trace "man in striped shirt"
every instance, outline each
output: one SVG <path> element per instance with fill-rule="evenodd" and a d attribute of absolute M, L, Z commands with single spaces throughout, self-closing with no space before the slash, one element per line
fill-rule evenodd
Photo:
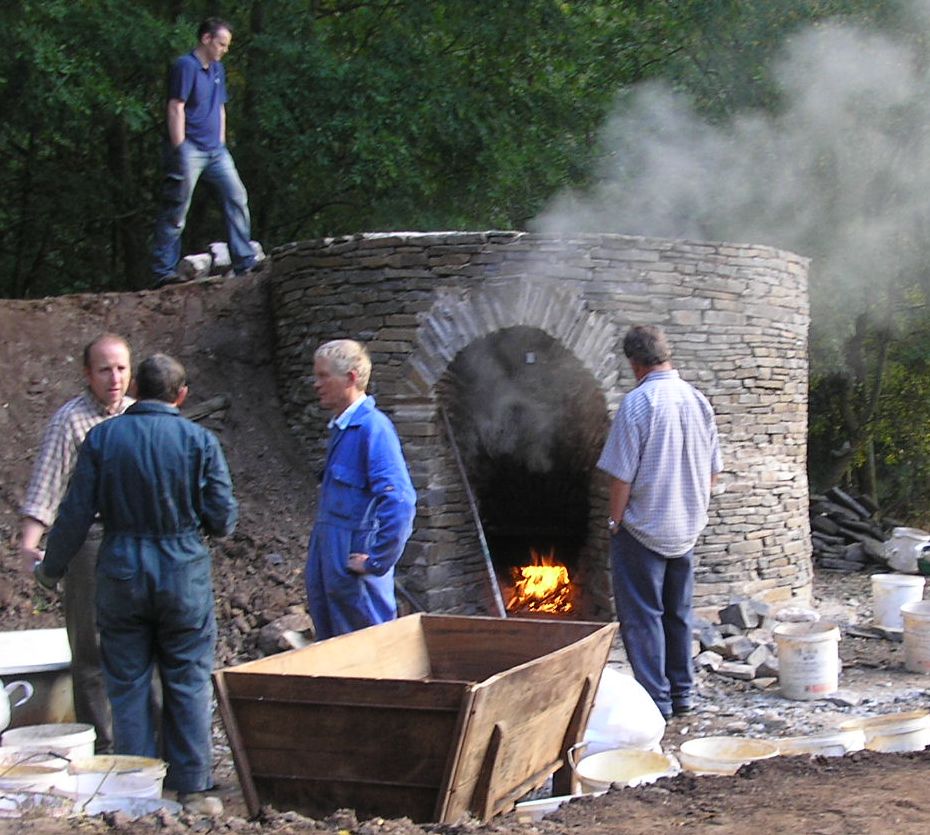
<path fill-rule="evenodd" d="M 30 573 L 43 554 L 39 547 L 43 534 L 54 522 L 86 434 L 95 425 L 123 412 L 134 401 L 126 395 L 131 376 L 131 351 L 126 339 L 115 334 L 103 333 L 84 348 L 83 369 L 88 390 L 66 403 L 54 414 L 45 431 L 21 511 L 20 546 L 24 569 Z M 64 584 L 63 606 L 72 659 L 71 670 L 76 721 L 93 725 L 96 732 L 96 749 L 99 754 L 112 752 L 111 713 L 101 666 L 96 624 L 95 597 L 96 557 L 103 533 L 99 525 L 94 525 L 72 564 Z"/>
<path fill-rule="evenodd" d="M 643 685 L 666 718 L 693 710 L 693 667 L 691 655 L 691 601 L 693 590 L 693 548 L 708 519 L 707 511 L 711 488 L 723 466 L 713 410 L 704 395 L 680 378 L 671 363 L 671 353 L 665 334 L 655 326 L 634 326 L 627 334 L 622 345 L 638 385 L 623 399 L 597 466 L 610 475 L 609 512 L 610 547 L 614 593 L 625 648 L 637 682 Z"/>

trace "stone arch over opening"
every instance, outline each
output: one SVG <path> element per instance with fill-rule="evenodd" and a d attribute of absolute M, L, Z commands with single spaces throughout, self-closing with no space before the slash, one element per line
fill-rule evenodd
<path fill-rule="evenodd" d="M 408 361 L 409 370 L 404 376 L 413 389 L 423 393 L 432 391 L 454 358 L 473 341 L 509 327 L 525 326 L 539 329 L 573 353 L 604 390 L 610 390 L 617 380 L 617 360 L 613 349 L 618 340 L 618 326 L 605 315 L 589 308 L 579 288 L 561 286 L 556 282 L 524 277 L 503 282 L 490 283 L 474 291 L 449 289 L 439 291 L 430 309 L 424 314 L 417 330 L 416 346 Z"/>

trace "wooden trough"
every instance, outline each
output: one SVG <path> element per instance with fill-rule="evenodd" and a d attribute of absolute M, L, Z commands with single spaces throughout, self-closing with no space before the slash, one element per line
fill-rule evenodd
<path fill-rule="evenodd" d="M 361 819 L 373 816 L 453 823 L 469 813 L 484 821 L 513 807 L 516 801 L 555 773 L 555 791 L 568 794 L 570 777 L 565 752 L 582 737 L 593 698 L 617 628 L 616 624 L 415 614 L 392 622 L 214 673 L 218 701 L 247 807 L 254 818 L 263 803 L 318 819 L 344 807 L 354 808 Z"/>

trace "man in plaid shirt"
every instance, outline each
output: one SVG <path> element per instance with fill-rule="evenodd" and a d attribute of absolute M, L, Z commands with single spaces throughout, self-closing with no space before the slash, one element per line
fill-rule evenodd
<path fill-rule="evenodd" d="M 131 378 L 131 351 L 127 341 L 119 335 L 104 332 L 84 348 L 83 365 L 88 390 L 66 403 L 54 414 L 45 431 L 21 511 L 20 548 L 25 570 L 31 573 L 36 562 L 44 558 L 39 546 L 44 533 L 53 523 L 67 488 L 81 446 L 88 431 L 97 424 L 123 412 L 133 401 L 126 394 Z M 72 659 L 71 670 L 76 721 L 93 725 L 96 731 L 96 749 L 99 754 L 112 752 L 111 715 L 101 665 L 96 625 L 95 592 L 96 557 L 102 532 L 99 524 L 95 524 L 74 560 L 64 583 L 63 606 Z"/>
<path fill-rule="evenodd" d="M 707 511 L 711 488 L 723 466 L 714 415 L 708 400 L 672 369 L 670 349 L 664 333 L 655 326 L 635 326 L 628 331 L 622 347 L 638 384 L 622 401 L 597 466 L 611 475 L 609 528 L 613 586 L 623 642 L 637 681 L 645 688 L 666 718 L 692 710 L 691 601 L 693 590 L 693 546 L 708 521 Z"/>

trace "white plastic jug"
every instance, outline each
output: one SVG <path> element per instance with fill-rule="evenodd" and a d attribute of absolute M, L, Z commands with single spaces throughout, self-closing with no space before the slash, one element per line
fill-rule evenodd
<path fill-rule="evenodd" d="M 34 690 L 32 684 L 26 681 L 18 680 L 5 685 L 0 680 L 0 731 L 4 730 L 10 724 L 11 718 L 11 708 L 20 706 L 32 697 Z M 24 694 L 19 700 L 12 702 L 9 696 L 18 688 L 23 688 Z"/>

